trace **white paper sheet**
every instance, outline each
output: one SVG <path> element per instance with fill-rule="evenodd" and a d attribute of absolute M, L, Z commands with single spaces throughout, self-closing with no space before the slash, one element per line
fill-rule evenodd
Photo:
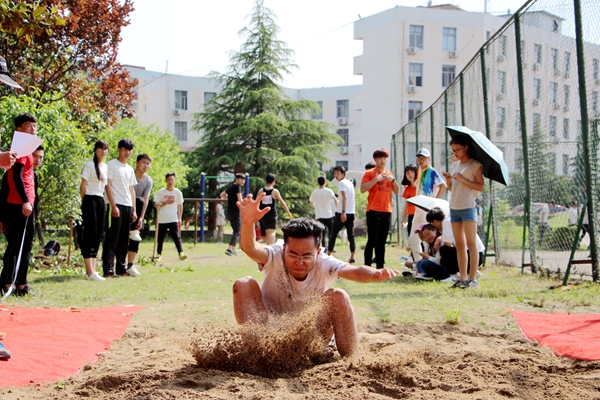
<path fill-rule="evenodd" d="M 44 140 L 37 136 L 22 132 L 14 131 L 13 138 L 10 151 L 17 153 L 19 157 L 27 156 L 35 151 Z"/>

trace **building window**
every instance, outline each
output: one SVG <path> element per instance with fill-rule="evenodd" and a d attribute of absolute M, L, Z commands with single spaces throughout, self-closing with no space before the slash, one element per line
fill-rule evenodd
<path fill-rule="evenodd" d="M 569 155 L 567 154 L 563 154 L 562 159 L 563 157 L 562 168 L 562 174 L 565 175 L 569 175 Z"/>
<path fill-rule="evenodd" d="M 420 25 L 410 25 L 409 32 L 409 46 L 418 48 L 423 49 L 423 41 L 424 27 Z"/>
<path fill-rule="evenodd" d="M 502 129 L 506 128 L 505 127 L 506 113 L 506 109 L 503 107 L 497 107 L 496 118 L 496 122 L 498 131 L 498 135 L 502 135 Z"/>
<path fill-rule="evenodd" d="M 336 166 L 340 166 L 344 167 L 345 170 L 348 171 L 348 161 L 344 160 L 339 160 L 335 162 Z"/>
<path fill-rule="evenodd" d="M 568 110 L 569 105 L 570 101 L 570 87 L 569 85 L 565 85 L 564 88 L 564 105 L 566 110 Z"/>
<path fill-rule="evenodd" d="M 558 103 L 557 95 L 558 85 L 556 82 L 550 82 L 550 103 L 553 105 L 557 105 Z"/>
<path fill-rule="evenodd" d="M 420 101 L 409 101 L 408 108 L 408 120 L 410 121 L 412 120 L 419 115 L 422 111 L 422 102 Z"/>
<path fill-rule="evenodd" d="M 538 113 L 534 113 L 533 116 L 533 131 L 534 133 L 538 133 L 541 132 L 541 115 Z"/>
<path fill-rule="evenodd" d="M 551 67 L 555 74 L 558 74 L 559 72 L 558 50 L 559 49 L 553 48 L 552 48 L 551 51 Z"/>
<path fill-rule="evenodd" d="M 550 116 L 549 119 L 549 136 L 555 138 L 557 134 L 557 117 L 555 116 Z"/>
<path fill-rule="evenodd" d="M 503 35 L 501 35 L 499 39 L 499 55 L 502 56 L 506 56 L 507 42 L 507 37 Z"/>
<path fill-rule="evenodd" d="M 570 122 L 568 118 L 564 118 L 563 121 L 563 138 L 565 139 L 569 139 L 569 136 Z"/>
<path fill-rule="evenodd" d="M 349 130 L 347 129 L 338 129 L 337 132 L 341 139 L 342 138 L 344 142 L 342 146 L 348 147 L 349 145 Z"/>
<path fill-rule="evenodd" d="M 185 91 L 175 90 L 175 108 L 178 109 L 183 110 L 187 110 L 188 108 L 188 98 L 187 91 Z"/>
<path fill-rule="evenodd" d="M 521 121 L 520 110 L 518 109 L 516 110 L 515 111 L 515 128 L 516 132 L 521 133 Z"/>
<path fill-rule="evenodd" d="M 214 92 L 204 92 L 204 103 L 206 103 L 210 101 L 214 98 L 215 98 L 217 94 Z"/>
<path fill-rule="evenodd" d="M 555 173 L 556 171 L 556 167 L 557 157 L 556 153 L 549 153 L 548 156 L 550 170 Z"/>
<path fill-rule="evenodd" d="M 349 100 L 337 100 L 337 113 L 336 117 L 339 118 L 343 117 L 348 118 L 349 116 Z"/>
<path fill-rule="evenodd" d="M 456 43 L 457 29 L 455 28 L 443 28 L 443 45 L 442 50 L 445 51 L 456 51 L 457 47 Z"/>
<path fill-rule="evenodd" d="M 535 63 L 540 64 L 542 64 L 542 46 L 538 44 L 534 44 L 534 57 Z"/>
<path fill-rule="evenodd" d="M 455 78 L 455 74 L 456 66 L 452 65 L 443 65 L 442 68 L 442 87 L 448 87 Z"/>
<path fill-rule="evenodd" d="M 187 121 L 175 121 L 174 130 L 175 135 L 179 141 L 180 141 L 184 142 L 188 140 L 188 138 Z"/>
<path fill-rule="evenodd" d="M 593 59 L 592 69 L 593 71 L 593 78 L 596 82 L 600 80 L 600 60 L 598 59 Z"/>
<path fill-rule="evenodd" d="M 569 52 L 565 52 L 564 55 L 564 60 L 565 66 L 564 68 L 565 74 L 569 74 L 570 72 L 571 53 Z"/>
<path fill-rule="evenodd" d="M 409 81 L 408 83 L 409 85 L 421 87 L 422 85 L 423 68 L 423 64 L 413 63 L 409 63 Z"/>
<path fill-rule="evenodd" d="M 533 95 L 534 99 L 536 100 L 540 100 L 541 98 L 541 79 L 534 78 Z"/>
<path fill-rule="evenodd" d="M 504 94 L 506 94 L 506 72 L 504 71 L 498 71 L 498 87 L 499 93 Z"/>
<path fill-rule="evenodd" d="M 322 120 L 323 118 L 323 101 L 316 101 L 317 105 L 318 103 L 319 110 L 317 111 L 313 111 L 312 114 L 312 119 L 315 120 Z"/>
<path fill-rule="evenodd" d="M 517 172 L 522 172 L 523 170 L 523 153 L 522 148 L 515 148 L 515 153 L 514 162 L 515 160 L 514 166 L 514 170 Z"/>
<path fill-rule="evenodd" d="M 592 110 L 593 112 L 597 117 L 598 113 L 598 107 L 599 97 L 599 93 L 598 91 L 594 91 L 593 93 L 592 91 Z"/>

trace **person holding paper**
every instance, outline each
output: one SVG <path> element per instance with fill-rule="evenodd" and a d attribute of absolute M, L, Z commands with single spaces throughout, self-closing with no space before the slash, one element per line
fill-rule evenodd
<path fill-rule="evenodd" d="M 29 257 L 35 232 L 34 223 L 33 208 L 35 201 L 35 192 L 32 154 L 31 152 L 16 159 L 12 168 L 7 171 L 8 192 L 7 203 L 3 211 L 7 240 L 7 246 L 3 260 L 4 266 L 0 275 L 0 292 L 8 291 L 14 280 L 16 286 L 16 295 L 21 296 L 31 293 L 31 289 L 27 283 L 27 275 L 29 264 Z M 37 134 L 37 118 L 28 112 L 15 117 L 14 122 L 17 133 L 21 132 L 33 135 Z M 20 255 L 20 264 L 16 265 Z"/>
<path fill-rule="evenodd" d="M 0 167 L 7 169 L 9 169 L 13 166 L 15 162 L 17 157 L 17 153 L 13 152 L 4 151 L 0 151 Z"/>

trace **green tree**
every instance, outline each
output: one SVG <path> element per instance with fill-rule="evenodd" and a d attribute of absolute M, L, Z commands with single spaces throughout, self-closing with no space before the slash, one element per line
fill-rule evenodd
<path fill-rule="evenodd" d="M 318 162 L 328 161 L 325 155 L 328 150 L 335 149 L 340 140 L 337 135 L 331 133 L 332 125 L 307 118 L 319 109 L 317 102 L 305 100 L 295 101 L 285 96 L 278 82 L 296 66 L 290 58 L 294 51 L 287 48 L 285 43 L 277 39 L 279 29 L 274 20 L 275 16 L 272 11 L 265 7 L 262 0 L 257 0 L 248 25 L 238 33 L 246 39 L 239 52 L 232 52 L 229 66 L 225 74 L 212 73 L 211 77 L 221 84 L 222 90 L 212 101 L 205 105 L 205 111 L 195 115 L 192 128 L 204 133 L 199 145 L 188 157 L 188 162 L 192 169 L 189 180 L 197 183 L 201 172 L 213 175 L 247 172 L 251 177 L 251 191 L 256 192 L 264 183 L 264 179 L 268 173 L 276 173 L 278 187 L 293 212 L 303 214 L 309 211 L 308 197 L 315 186 L 316 179 L 321 173 Z M 216 195 L 216 183 L 212 184 L 212 192 L 207 192 L 208 197 Z"/>

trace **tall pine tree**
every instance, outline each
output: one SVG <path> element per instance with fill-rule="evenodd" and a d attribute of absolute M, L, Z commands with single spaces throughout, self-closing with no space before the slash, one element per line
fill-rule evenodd
<path fill-rule="evenodd" d="M 241 173 L 249 173 L 252 192 L 256 192 L 264 183 L 264 179 L 269 172 L 277 175 L 277 186 L 293 212 L 305 216 L 310 209 L 308 201 L 309 195 L 316 185 L 316 178 L 321 174 L 319 162 L 329 161 L 324 154 L 335 148 L 341 142 L 330 124 L 311 120 L 310 116 L 320 110 L 317 102 L 306 100 L 293 101 L 286 96 L 278 82 L 296 66 L 290 58 L 294 52 L 276 37 L 279 31 L 273 12 L 265 7 L 262 0 L 257 0 L 248 25 L 238 33 L 246 39 L 239 52 L 232 52 L 226 74 L 213 73 L 209 76 L 221 84 L 222 90 L 213 100 L 206 104 L 203 112 L 195 114 L 192 128 L 203 133 L 199 145 L 188 157 L 188 164 L 192 169 L 188 182 L 198 182 L 200 172 L 210 175 Z M 212 196 L 209 189 L 206 196 Z"/>

